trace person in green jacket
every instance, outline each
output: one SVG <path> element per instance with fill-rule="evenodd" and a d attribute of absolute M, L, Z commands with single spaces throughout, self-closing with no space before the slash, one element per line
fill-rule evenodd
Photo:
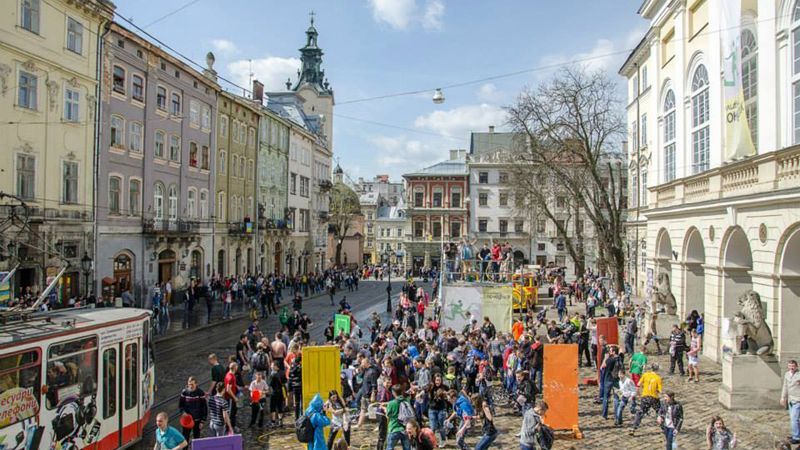
<path fill-rule="evenodd" d="M 404 416 L 410 414 L 413 418 L 413 408 L 408 400 L 404 395 L 402 384 L 395 384 L 392 388 L 394 399 L 387 404 L 386 411 L 386 415 L 388 419 L 388 437 L 386 446 L 386 450 L 393 450 L 398 442 L 402 445 L 403 450 L 411 450 L 411 445 L 409 439 L 406 433 L 405 421 L 409 419 Z"/>
<path fill-rule="evenodd" d="M 643 345 L 640 351 L 633 354 L 631 358 L 630 367 L 631 378 L 636 385 L 639 386 L 639 380 L 647 363 L 647 356 L 645 355 L 646 347 L 647 346 Z"/>

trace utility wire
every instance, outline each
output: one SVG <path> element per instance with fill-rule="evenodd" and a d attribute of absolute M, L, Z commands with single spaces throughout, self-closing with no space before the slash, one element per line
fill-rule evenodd
<path fill-rule="evenodd" d="M 148 28 L 162 21 L 195 4 L 201 0 L 191 0 L 182 6 L 162 16 L 143 26 L 142 28 Z"/>

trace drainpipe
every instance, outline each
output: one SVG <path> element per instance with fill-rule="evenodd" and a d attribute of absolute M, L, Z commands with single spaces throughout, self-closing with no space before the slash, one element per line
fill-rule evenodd
<path fill-rule="evenodd" d="M 99 168 L 99 160 L 101 137 L 103 77 L 103 72 L 104 64 L 103 57 L 104 41 L 106 36 L 110 31 L 110 21 L 101 21 L 98 27 L 97 59 L 96 68 L 97 75 L 96 100 L 94 123 L 95 127 L 94 134 L 94 152 L 93 156 L 94 178 L 94 185 L 92 203 L 92 235 L 94 236 L 92 253 L 93 257 L 94 270 L 92 270 L 92 280 L 91 285 L 96 297 L 102 294 L 101 290 L 97 290 L 97 276 L 96 272 L 98 264 L 98 191 L 100 171 Z"/>

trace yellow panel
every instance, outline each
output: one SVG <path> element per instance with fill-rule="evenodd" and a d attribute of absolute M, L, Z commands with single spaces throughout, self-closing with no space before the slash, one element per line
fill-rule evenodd
<path fill-rule="evenodd" d="M 335 390 L 341 394 L 340 367 L 340 352 L 338 347 L 334 346 L 311 346 L 302 348 L 302 382 L 303 406 L 305 410 L 312 398 L 319 392 L 323 400 L 327 400 L 329 391 Z"/>

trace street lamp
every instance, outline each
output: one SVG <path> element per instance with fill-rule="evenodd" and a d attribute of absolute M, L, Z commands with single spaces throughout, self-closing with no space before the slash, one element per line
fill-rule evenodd
<path fill-rule="evenodd" d="M 88 296 L 90 292 L 89 287 L 89 276 L 91 271 L 92 265 L 92 258 L 88 256 L 88 252 L 84 252 L 84 254 L 80 261 L 82 270 L 84 274 L 85 278 L 86 294 Z"/>
<path fill-rule="evenodd" d="M 392 254 L 390 250 L 386 249 L 382 255 L 383 259 L 387 265 L 388 273 L 388 281 L 386 289 L 387 295 L 387 313 L 392 313 L 391 293 L 392 289 L 391 282 L 391 258 L 390 260 Z"/>

